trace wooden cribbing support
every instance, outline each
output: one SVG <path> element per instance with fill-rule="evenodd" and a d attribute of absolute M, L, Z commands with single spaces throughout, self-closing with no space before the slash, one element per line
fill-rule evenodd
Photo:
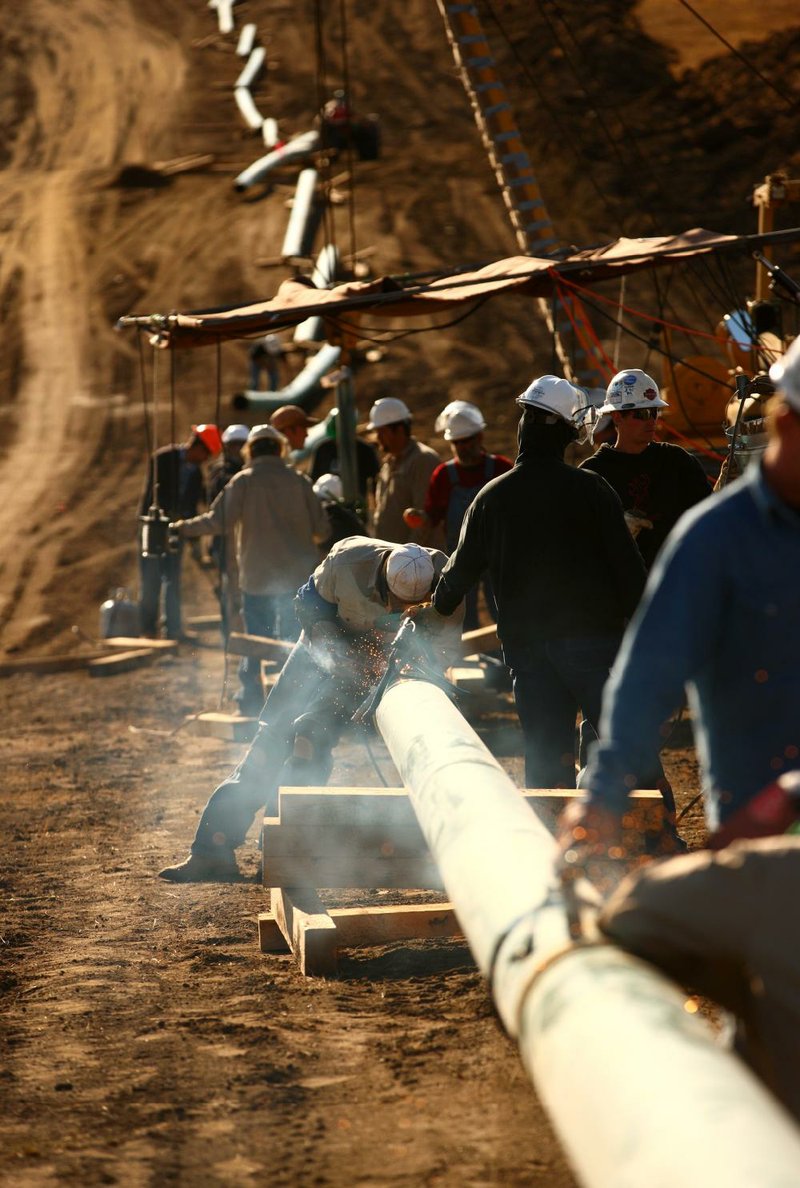
<path fill-rule="evenodd" d="M 405 788 L 282 787 L 279 791 L 278 815 L 264 818 L 262 832 L 262 880 L 271 890 L 273 911 L 259 915 L 259 935 L 262 952 L 284 951 L 287 943 L 306 974 L 330 974 L 335 967 L 337 946 L 383 943 L 398 939 L 461 935 L 450 903 L 373 908 L 324 908 L 315 889 L 390 888 L 441 890 L 443 885 Z M 663 823 L 663 799 L 657 790 L 634 791 L 624 821 L 623 842 L 635 852 L 645 831 L 657 831 Z M 581 793 L 564 789 L 520 791 L 542 822 L 553 831 L 562 809 Z"/>
<path fill-rule="evenodd" d="M 221 616 L 218 614 L 211 614 L 207 615 L 199 615 L 186 618 L 186 626 L 196 630 L 206 630 L 221 627 Z"/>
<path fill-rule="evenodd" d="M 271 893 L 272 911 L 280 929 L 290 946 L 298 962 L 302 973 L 311 976 L 324 976 L 335 973 L 337 961 L 337 944 L 336 927 L 314 890 L 308 887 L 295 888 L 272 888 Z"/>
<path fill-rule="evenodd" d="M 88 669 L 90 677 L 102 677 L 115 675 L 139 668 L 153 662 L 159 654 L 157 650 L 149 647 L 116 653 L 90 662 Z"/>
<path fill-rule="evenodd" d="M 20 673 L 29 673 L 48 674 L 71 671 L 87 668 L 92 661 L 100 659 L 106 656 L 105 652 L 95 651 L 87 654 L 70 654 L 59 656 L 33 657 L 22 657 L 17 659 L 7 660 L 0 663 L 0 676 L 8 676 Z"/>
<path fill-rule="evenodd" d="M 212 737 L 228 741 L 243 743 L 251 741 L 256 732 L 258 724 L 257 718 L 245 717 L 234 714 L 209 711 L 187 718 L 185 728 L 188 733 L 206 737 Z"/>
<path fill-rule="evenodd" d="M 303 836 L 309 842 L 318 837 L 328 837 L 331 851 L 347 844 L 349 849 L 367 839 L 381 837 L 383 841 L 401 840 L 409 835 L 422 840 L 422 832 L 405 788 L 303 787 L 281 787 L 279 797 L 279 817 L 265 817 L 263 840 L 279 847 L 278 832 L 294 850 Z M 626 826 L 639 831 L 658 829 L 663 817 L 663 800 L 658 790 L 638 790 L 632 793 Z M 582 793 L 569 789 L 535 789 L 520 792 L 545 824 L 551 827 L 564 807 Z M 358 834 L 358 843 L 347 843 L 347 833 Z"/>
<path fill-rule="evenodd" d="M 228 638 L 227 649 L 231 654 L 265 660 L 284 662 L 294 646 L 291 642 L 242 633 L 231 632 Z"/>
<path fill-rule="evenodd" d="M 334 907 L 326 910 L 335 927 L 337 946 L 343 948 L 383 944 L 408 939 L 456 938 L 463 934 L 450 902 L 432 904 L 408 904 L 345 908 Z M 258 920 L 260 948 L 262 952 L 287 952 L 289 946 L 274 911 L 259 914 Z"/>
<path fill-rule="evenodd" d="M 462 645 L 465 656 L 476 652 L 490 653 L 500 650 L 500 642 L 497 635 L 496 625 L 492 624 L 488 626 L 462 633 Z"/>
<path fill-rule="evenodd" d="M 178 651 L 178 641 L 173 639 L 152 639 L 145 637 L 110 637 L 102 641 L 104 645 L 115 649 L 136 650 L 145 648 L 163 653 Z"/>

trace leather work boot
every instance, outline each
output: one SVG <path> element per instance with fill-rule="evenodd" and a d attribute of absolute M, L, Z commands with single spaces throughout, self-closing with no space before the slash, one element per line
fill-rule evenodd
<path fill-rule="evenodd" d="M 225 850 L 218 855 L 192 854 L 179 864 L 161 869 L 158 877 L 174 883 L 207 882 L 228 882 L 240 880 L 241 875 L 232 850 Z"/>

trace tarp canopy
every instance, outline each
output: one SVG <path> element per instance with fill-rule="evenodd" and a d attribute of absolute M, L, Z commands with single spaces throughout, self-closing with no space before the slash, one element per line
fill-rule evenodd
<path fill-rule="evenodd" d="M 283 281 L 273 299 L 243 306 L 205 311 L 124 317 L 118 323 L 121 327 L 135 326 L 153 333 L 158 346 L 175 349 L 207 345 L 228 339 L 247 338 L 295 325 L 316 314 L 340 326 L 364 313 L 389 319 L 430 316 L 464 303 L 479 301 L 498 293 L 514 293 L 527 297 L 552 298 L 559 277 L 585 285 L 677 261 L 684 261 L 710 253 L 751 250 L 769 243 L 800 239 L 800 228 L 760 235 L 734 236 L 697 228 L 676 235 L 641 238 L 621 238 L 601 247 L 583 250 L 559 260 L 522 256 L 507 257 L 471 271 L 459 270 L 415 280 L 387 277 L 365 282 L 349 282 L 321 291 L 304 278 Z"/>

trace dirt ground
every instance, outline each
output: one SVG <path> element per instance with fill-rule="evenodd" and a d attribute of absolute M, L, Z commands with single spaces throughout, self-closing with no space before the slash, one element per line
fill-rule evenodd
<path fill-rule="evenodd" d="M 186 716 L 219 705 L 224 661 L 212 633 L 151 668 L 99 681 L 82 672 L 1 677 L 2 717 L 0 984 L 3 1000 L 0 1078 L 0 1183 L 29 1188 L 58 1184 L 303 1185 L 572 1185 L 570 1171 L 465 947 L 452 941 L 347 951 L 337 980 L 305 981 L 290 958 L 259 953 L 255 918 L 265 905 L 254 832 L 241 863 L 248 876 L 240 884 L 175 888 L 153 878 L 159 867 L 183 854 L 206 795 L 241 755 L 241 746 L 193 736 L 180 727 Z M 293 176 L 254 196 L 234 194 L 232 178 L 261 151 L 235 109 L 231 89 L 242 65 L 204 2 L 171 0 L 29 0 L 3 15 L 0 90 L 0 312 L 4 343 L 0 358 L 0 645 L 6 659 L 80 651 L 97 631 L 99 604 L 116 585 L 136 588 L 135 511 L 148 444 L 181 437 L 194 420 L 234 421 L 228 400 L 246 376 L 246 344 L 225 344 L 218 361 L 202 350 L 174 360 L 153 354 L 113 327 L 121 314 L 219 306 L 270 294 L 289 270 L 268 265 L 280 252 Z M 756 229 L 746 195 L 767 172 L 797 163 L 794 124 L 779 98 L 717 44 L 675 25 L 667 1 L 558 5 L 572 40 L 525 4 L 508 1 L 494 8 L 499 63 L 550 205 L 568 243 L 701 225 L 727 231 Z M 429 0 L 411 0 L 402 7 L 353 3 L 349 26 L 351 91 L 359 108 L 382 115 L 384 159 L 358 166 L 349 204 L 333 208 L 342 253 L 363 251 L 375 273 L 412 271 L 509 254 L 516 248 L 443 37 L 438 13 Z M 355 383 L 361 412 L 385 392 L 408 398 L 427 438 L 437 409 L 456 394 L 478 399 L 490 419 L 489 447 L 513 453 L 513 394 L 550 361 L 546 334 L 524 305 L 503 299 L 459 327 L 384 342 L 381 362 L 360 367 Z M 257 104 L 290 135 L 308 128 L 320 92 L 340 83 L 338 5 L 325 12 L 328 57 L 323 79 L 315 67 L 314 5 L 245 0 L 235 8 L 237 27 L 253 20 L 268 48 L 268 69 L 256 91 Z M 735 8 L 729 39 L 786 92 L 800 56 L 800 30 L 789 7 L 707 4 L 702 11 L 718 25 Z M 683 806 L 696 792 L 696 766 L 682 726 L 665 756 Z M 377 780 L 360 742 L 340 747 L 333 783 L 371 785 Z M 215 609 L 208 572 L 187 565 L 186 613 Z M 579 92 L 563 78 L 570 48 L 594 55 Z M 513 777 L 521 778 L 518 735 L 509 720 L 499 750 Z M 648 172 L 608 149 L 612 142 L 647 154 Z M 205 163 L 181 173 L 168 167 L 194 154 Z M 682 824 L 691 841 L 700 837 L 696 810 Z M 391 763 L 378 745 L 377 759 L 391 783 Z"/>

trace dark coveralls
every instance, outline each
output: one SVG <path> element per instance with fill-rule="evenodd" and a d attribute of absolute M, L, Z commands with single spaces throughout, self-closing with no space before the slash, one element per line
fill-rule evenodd
<path fill-rule="evenodd" d="M 485 485 L 467 511 L 458 547 L 446 566 L 432 597 L 435 608 L 447 616 L 487 569 L 498 607 L 497 628 L 505 661 L 512 672 L 516 705 L 525 740 L 525 777 L 528 788 L 575 787 L 575 727 L 578 710 L 597 728 L 602 690 L 628 618 L 632 615 L 644 587 L 645 567 L 626 525 L 619 499 L 603 479 L 563 463 L 564 427 L 524 424 L 520 428 L 520 450 L 514 469 Z"/>
<path fill-rule="evenodd" d="M 203 480 L 201 468 L 185 460 L 186 449 L 181 445 L 168 445 L 155 452 L 148 467 L 147 476 L 139 507 L 139 516 L 145 515 L 153 503 L 154 489 L 154 463 L 158 489 L 158 504 L 171 521 L 191 518 L 197 514 L 198 506 L 203 496 Z M 159 627 L 159 609 L 162 587 L 164 595 L 164 607 L 167 637 L 171 639 L 179 638 L 181 631 L 181 572 L 183 545 L 179 540 L 176 550 L 162 555 L 145 557 L 141 555 L 141 528 L 140 524 L 140 628 L 145 635 L 156 635 Z"/>

